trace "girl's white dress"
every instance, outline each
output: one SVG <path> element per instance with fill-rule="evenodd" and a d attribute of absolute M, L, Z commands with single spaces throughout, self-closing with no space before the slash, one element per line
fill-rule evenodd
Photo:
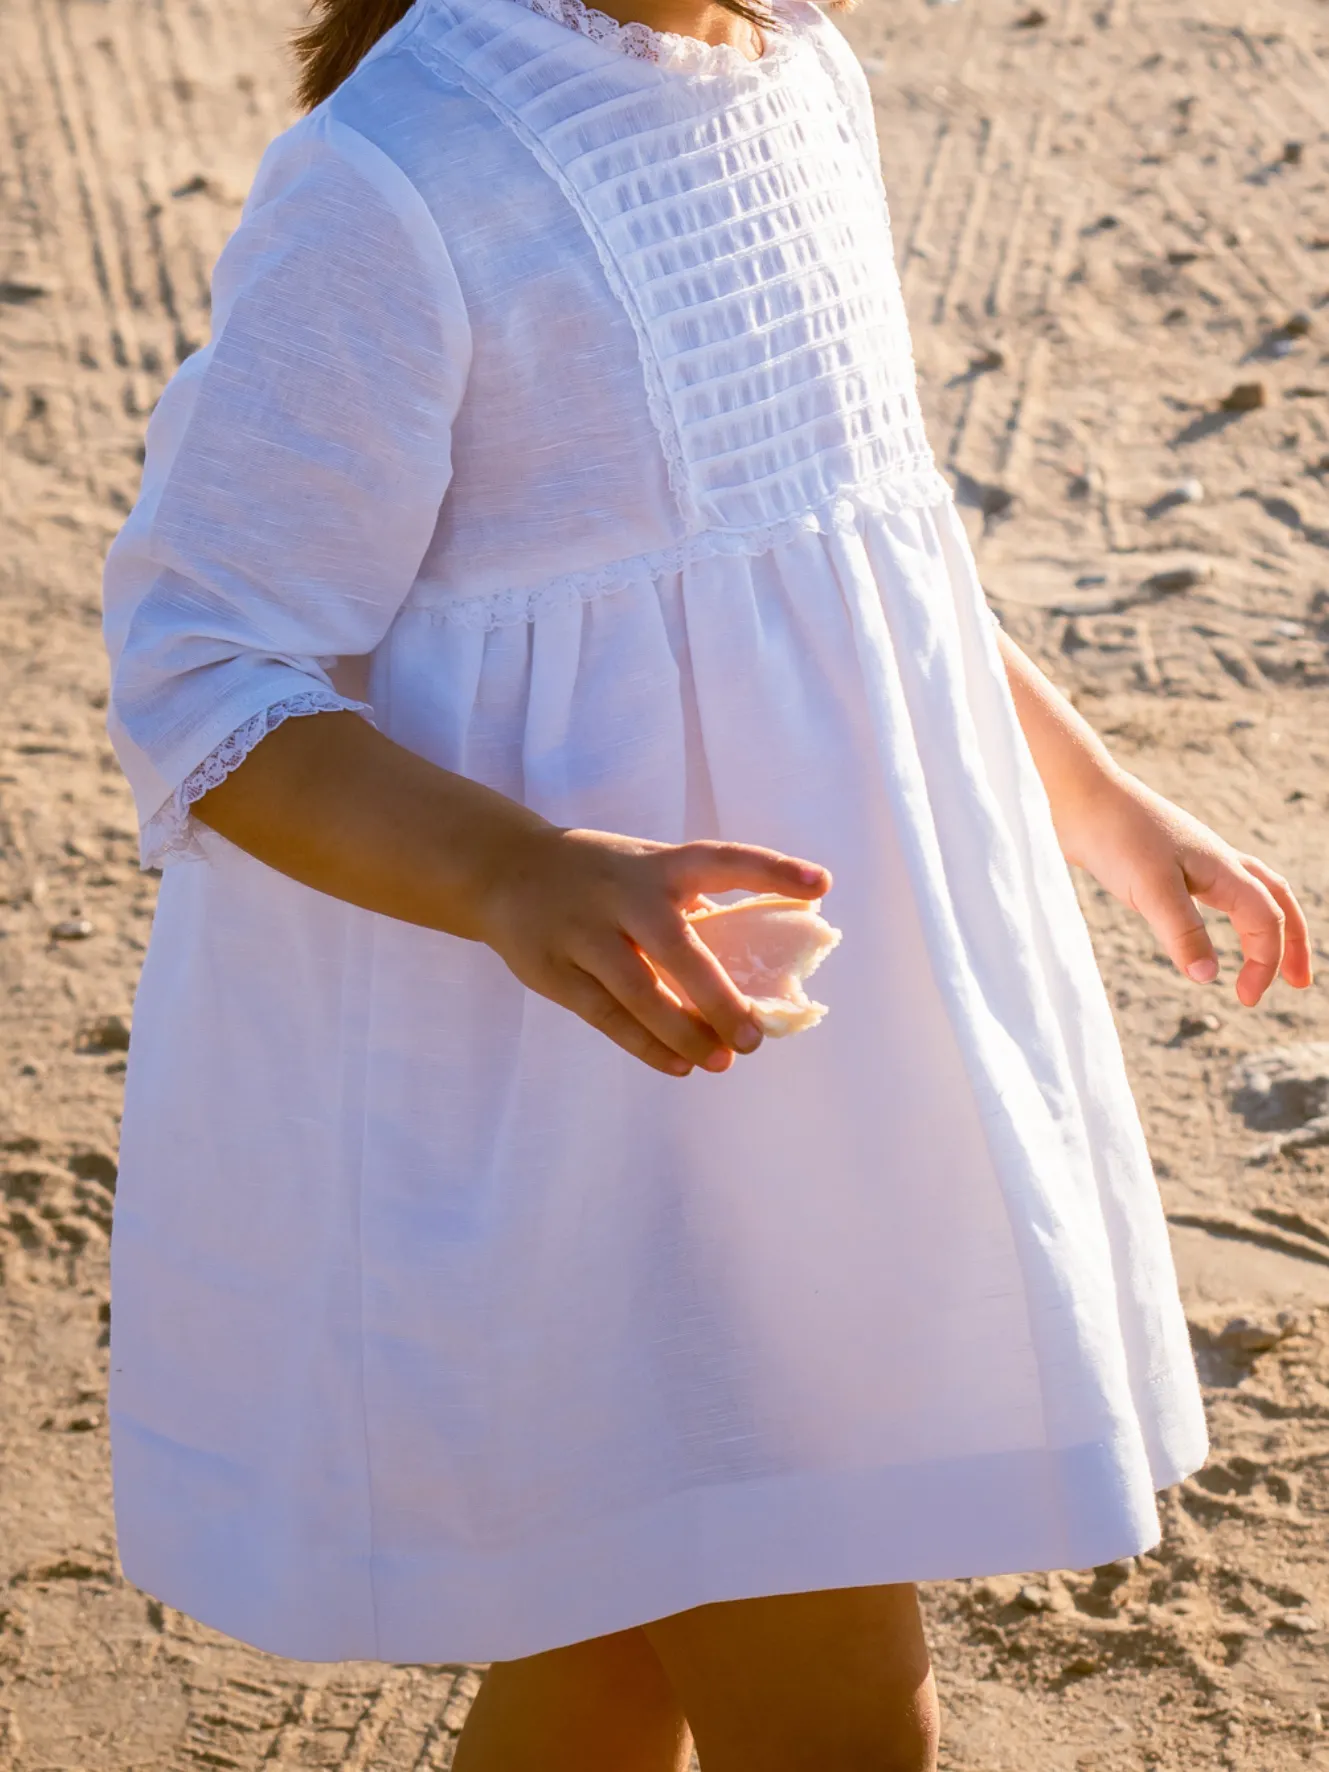
<path fill-rule="evenodd" d="M 1155 1541 L 1155 1494 L 1203 1460 L 1203 1419 L 1161 1209 L 1092 950 L 1015 715 L 966 539 L 924 439 L 864 77 L 839 32 L 804 0 L 783 0 L 761 59 L 612 22 L 570 0 L 420 0 L 339 92 L 272 145 L 215 278 L 214 340 L 176 374 L 151 421 L 143 492 L 106 569 L 113 735 L 143 812 L 146 861 L 168 863 L 135 1016 L 114 1242 L 113 1443 L 121 1558 L 134 1581 L 221 1630 L 296 1658 L 509 1659 L 723 1598 L 1101 1562 Z M 291 882 L 205 830 L 188 808 L 284 717 L 352 705 L 413 751 L 518 798 L 561 825 L 766 843 L 828 864 L 842 945 L 817 976 L 826 1022 L 715 1077 L 667 1080 L 517 983 L 489 949 L 356 910 Z"/>

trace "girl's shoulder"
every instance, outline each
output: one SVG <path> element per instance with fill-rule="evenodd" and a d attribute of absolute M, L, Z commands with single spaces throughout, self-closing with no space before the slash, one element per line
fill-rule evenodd
<path fill-rule="evenodd" d="M 361 314 L 371 329 L 380 323 L 384 308 L 397 312 L 410 300 L 418 300 L 437 313 L 464 314 L 456 273 L 432 211 L 389 142 L 381 142 L 343 115 L 334 95 L 274 137 L 263 154 L 238 221 L 215 266 L 212 282 L 213 333 L 219 332 L 239 304 L 261 289 L 296 306 L 319 301 L 339 302 L 345 315 Z"/>
<path fill-rule="evenodd" d="M 289 214 L 307 210 L 312 220 L 333 224 L 343 206 L 354 212 L 368 200 L 396 215 L 407 227 L 415 227 L 428 218 L 422 199 L 392 153 L 342 114 L 331 99 L 302 116 L 271 141 L 262 156 L 242 212 L 241 223 L 253 224 L 263 213 L 279 209 Z"/>

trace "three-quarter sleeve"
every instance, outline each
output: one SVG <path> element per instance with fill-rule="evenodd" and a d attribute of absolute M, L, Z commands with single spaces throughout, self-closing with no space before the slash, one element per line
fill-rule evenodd
<path fill-rule="evenodd" d="M 169 382 L 150 421 L 141 495 L 107 556 L 103 622 L 111 663 L 110 736 L 136 796 L 145 865 L 189 850 L 189 807 L 288 715 L 366 706 L 336 693 L 329 671 L 338 659 L 371 653 L 383 638 L 417 574 L 451 476 L 451 433 L 470 365 L 471 339 L 462 295 L 437 224 L 409 179 L 377 146 L 323 110 L 303 120 L 268 149 L 240 221 L 213 274 L 213 338 Z"/>

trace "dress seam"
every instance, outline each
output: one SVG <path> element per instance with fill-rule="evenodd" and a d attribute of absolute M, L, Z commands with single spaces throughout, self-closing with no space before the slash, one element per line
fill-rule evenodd
<path fill-rule="evenodd" d="M 629 319 L 636 339 L 649 412 L 665 462 L 669 485 L 684 519 L 692 524 L 701 515 L 691 486 L 681 440 L 662 369 L 650 338 L 647 322 L 614 255 L 582 197 L 541 138 L 498 94 L 476 79 L 457 61 L 436 45 L 416 39 L 406 48 L 437 76 L 460 84 L 470 95 L 488 107 L 519 139 L 555 184 L 578 217 L 602 267 L 610 289 Z"/>
<path fill-rule="evenodd" d="M 534 584 L 449 596 L 430 602 L 410 597 L 399 612 L 429 621 L 485 631 L 536 620 L 541 615 L 649 583 L 711 558 L 756 558 L 803 534 L 848 533 L 866 514 L 887 515 L 948 505 L 954 497 L 950 487 L 930 454 L 914 458 L 904 472 L 857 490 L 846 489 L 819 504 L 767 524 L 740 529 L 705 528 L 668 547 L 580 569 Z"/>
<path fill-rule="evenodd" d="M 861 95 L 852 91 L 848 75 L 838 57 L 842 55 L 853 56 L 854 52 L 834 27 L 822 17 L 820 21 L 827 31 L 834 32 L 841 42 L 838 52 L 826 42 L 821 30 L 807 33 L 815 57 L 852 131 L 864 160 L 870 184 L 885 202 L 886 194 L 875 117 L 862 115 Z"/>

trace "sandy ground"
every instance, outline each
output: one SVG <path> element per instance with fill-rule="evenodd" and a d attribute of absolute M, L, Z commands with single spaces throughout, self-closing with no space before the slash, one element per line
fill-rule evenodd
<path fill-rule="evenodd" d="M 958 483 L 989 588 L 1004 617 L 1141 773 L 1298 880 L 1323 933 L 1329 746 L 1329 13 L 1327 0 L 869 1 L 845 26 L 871 73 L 925 395 L 939 453 Z M 155 888 L 136 868 L 130 803 L 106 742 L 98 602 L 99 557 L 135 493 L 144 421 L 167 373 L 207 334 L 207 275 L 266 140 L 290 114 L 277 44 L 287 0 L 11 0 L 3 12 L 0 279 L 0 984 L 0 1767 L 12 1772 L 301 1766 L 361 1772 L 444 1767 L 478 1675 L 463 1669 L 288 1665 L 219 1638 L 126 1586 L 115 1571 L 105 1422 L 107 1251 L 125 1034 Z M 1312 1133 L 1279 1149 L 1288 1129 L 1329 1106 L 1329 1082 L 1252 1127 L 1234 1108 L 1228 1076 L 1243 1054 L 1329 1037 L 1324 998 L 1276 989 L 1260 1011 L 1240 1011 L 1227 981 L 1202 993 L 1175 978 L 1140 925 L 1086 882 L 1083 890 L 1155 1153 L 1205 1377 L 1215 1448 L 1209 1469 L 1166 1497 L 1164 1543 L 1133 1567 L 936 1587 L 927 1598 L 949 1717 L 945 1765 L 985 1772 L 1155 1766 L 1272 1772 L 1329 1761 L 1329 1553 L 1329 1158 Z M 1225 411 L 1233 386 L 1254 383 L 1264 404 Z"/>

